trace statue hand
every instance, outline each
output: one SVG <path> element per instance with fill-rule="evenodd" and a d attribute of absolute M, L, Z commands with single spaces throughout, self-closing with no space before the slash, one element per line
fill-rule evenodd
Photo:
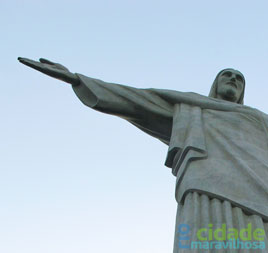
<path fill-rule="evenodd" d="M 45 74 L 63 81 L 74 85 L 78 85 L 79 84 L 79 80 L 77 76 L 69 71 L 67 68 L 60 64 L 52 62 L 46 59 L 42 58 L 39 59 L 39 62 L 30 59 L 19 57 L 18 56 L 18 60 L 25 65 L 37 70 Z"/>

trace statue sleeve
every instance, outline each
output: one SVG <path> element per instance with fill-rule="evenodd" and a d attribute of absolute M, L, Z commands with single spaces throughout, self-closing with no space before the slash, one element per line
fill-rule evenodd
<path fill-rule="evenodd" d="M 80 84 L 76 86 L 73 86 L 73 90 L 81 101 L 86 105 L 98 111 L 109 114 L 121 117 L 121 118 L 125 119 L 148 134 L 159 139 L 168 145 L 171 136 L 173 112 L 174 104 L 161 97 L 161 90 L 151 89 L 140 89 L 118 84 L 107 83 L 100 80 L 87 77 L 80 74 L 76 74 L 80 80 Z"/>

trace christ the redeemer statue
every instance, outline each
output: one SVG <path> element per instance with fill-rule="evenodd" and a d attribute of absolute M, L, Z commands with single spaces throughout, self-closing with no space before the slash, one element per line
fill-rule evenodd
<path fill-rule="evenodd" d="M 148 134 L 158 139 L 169 146 L 165 165 L 171 168 L 173 174 L 176 178 L 176 189 L 175 194 L 178 206 L 174 247 L 174 253 L 183 252 L 268 252 L 267 236 L 268 228 L 268 116 L 259 110 L 243 105 L 245 86 L 244 76 L 238 71 L 233 69 L 223 69 L 216 77 L 208 97 L 193 93 L 159 89 L 139 89 L 123 85 L 109 83 L 82 75 L 72 73 L 62 65 L 43 59 L 38 62 L 24 58 L 17 58 L 20 62 L 45 74 L 71 84 L 78 98 L 87 106 L 101 112 L 121 117 Z M 213 248 L 216 244 L 208 244 L 216 238 L 219 241 L 223 240 L 226 244 L 229 239 L 245 239 L 242 244 L 238 245 L 224 244 L 225 249 Z M 233 232 L 233 236 L 220 238 L 212 232 L 218 228 Z M 192 242 L 201 241 L 203 248 L 193 248 Z M 266 245 L 266 249 L 255 247 L 260 242 Z M 242 229 L 248 229 L 244 235 L 237 236 Z M 251 238 L 245 238 L 250 228 Z M 253 237 L 251 230 L 256 232 Z M 256 240 L 256 244 L 251 243 Z M 207 242 L 206 246 L 202 244 Z"/>

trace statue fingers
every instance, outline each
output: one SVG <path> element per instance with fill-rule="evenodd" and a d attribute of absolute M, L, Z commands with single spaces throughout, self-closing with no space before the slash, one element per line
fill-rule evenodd
<path fill-rule="evenodd" d="M 56 63 L 44 58 L 40 58 L 39 61 L 42 63 L 55 66 L 57 68 L 62 70 L 69 71 L 66 67 L 58 63 Z"/>
<path fill-rule="evenodd" d="M 43 71 L 44 69 L 44 65 L 41 63 L 30 59 L 19 57 L 18 56 L 18 60 L 23 64 L 39 71 Z"/>
<path fill-rule="evenodd" d="M 72 76 L 71 74 L 65 67 L 42 58 L 41 57 L 40 62 L 25 58 L 19 57 L 18 60 L 23 64 L 34 69 L 52 77 L 65 81 L 70 82 L 69 79 L 71 78 L 68 76 Z"/>
<path fill-rule="evenodd" d="M 57 64 L 49 60 L 44 58 L 40 58 L 39 60 L 42 64 L 43 63 L 51 65 L 54 65 Z"/>

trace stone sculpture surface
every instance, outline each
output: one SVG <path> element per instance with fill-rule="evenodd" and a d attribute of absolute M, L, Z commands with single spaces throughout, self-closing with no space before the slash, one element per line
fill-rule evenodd
<path fill-rule="evenodd" d="M 108 83 L 79 74 L 71 73 L 68 69 L 61 65 L 42 58 L 39 62 L 24 58 L 17 58 L 20 62 L 45 74 L 71 84 L 76 95 L 87 106 L 101 112 L 121 117 L 153 137 L 157 138 L 169 147 L 165 165 L 171 168 L 173 174 L 176 178 L 176 199 L 178 203 L 178 207 L 174 245 L 174 253 L 188 251 L 192 241 L 197 241 L 196 234 L 199 228 L 207 228 L 212 224 L 214 229 L 220 228 L 224 223 L 227 229 L 234 228 L 239 231 L 251 224 L 253 228 L 259 228 L 268 233 L 268 116 L 259 110 L 243 105 L 245 86 L 245 78 L 239 71 L 232 69 L 223 69 L 216 77 L 208 97 L 193 93 L 159 89 L 139 89 L 123 85 Z M 182 241 L 181 236 L 187 228 L 191 228 L 191 235 Z M 211 249 L 198 249 L 198 252 L 218 252 Z M 201 235 L 208 240 L 206 231 Z M 224 252 L 233 252 L 231 248 Z M 256 253 L 258 249 L 249 249 Z M 266 242 L 266 235 L 261 241 Z M 183 231 L 181 224 L 186 226 Z"/>

